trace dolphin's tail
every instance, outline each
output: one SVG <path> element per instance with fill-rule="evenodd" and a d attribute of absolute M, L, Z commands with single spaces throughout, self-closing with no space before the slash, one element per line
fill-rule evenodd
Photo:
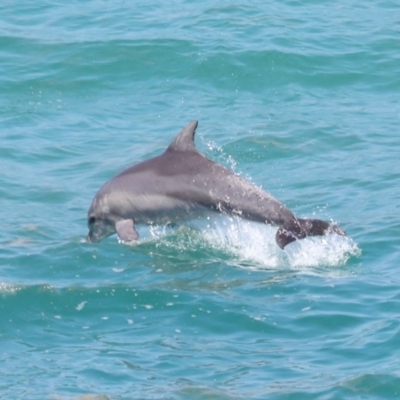
<path fill-rule="evenodd" d="M 281 226 L 279 228 L 276 234 L 276 241 L 279 247 L 282 249 L 288 244 L 298 239 L 302 239 L 308 236 L 320 236 L 325 235 L 329 233 L 336 233 L 343 236 L 347 234 L 342 230 L 335 224 L 330 224 L 321 220 L 315 219 L 302 219 L 298 218 L 286 222 Z"/>

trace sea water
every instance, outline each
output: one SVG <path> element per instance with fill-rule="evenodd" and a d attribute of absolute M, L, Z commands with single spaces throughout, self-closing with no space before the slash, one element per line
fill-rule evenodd
<path fill-rule="evenodd" d="M 0 397 L 6 399 L 291 399 L 400 398 L 400 266 L 399 223 L 400 7 L 394 0 L 321 2 L 309 1 L 132 2 L 25 0 L 0 3 Z M 139 227 L 140 239 L 133 247 L 118 243 L 115 235 L 95 245 L 85 243 L 87 210 L 98 188 L 123 168 L 161 153 L 183 126 L 193 119 L 200 120 L 195 139 L 198 150 L 276 196 L 298 216 L 331 220 L 347 231 L 348 237 L 330 236 L 301 240 L 280 251 L 274 240 L 276 228 L 221 216 L 171 227 Z"/>

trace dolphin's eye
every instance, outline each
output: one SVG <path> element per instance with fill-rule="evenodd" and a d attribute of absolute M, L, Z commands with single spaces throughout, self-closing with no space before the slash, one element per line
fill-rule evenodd
<path fill-rule="evenodd" d="M 88 221 L 89 224 L 91 225 L 95 223 L 96 219 L 94 216 L 91 216 Z"/>

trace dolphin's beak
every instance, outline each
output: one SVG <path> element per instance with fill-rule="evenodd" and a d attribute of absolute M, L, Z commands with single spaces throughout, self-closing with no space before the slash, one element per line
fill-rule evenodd
<path fill-rule="evenodd" d="M 97 236 L 91 231 L 89 231 L 88 236 L 87 234 L 86 241 L 89 243 L 99 243 L 101 239 L 99 240 Z"/>

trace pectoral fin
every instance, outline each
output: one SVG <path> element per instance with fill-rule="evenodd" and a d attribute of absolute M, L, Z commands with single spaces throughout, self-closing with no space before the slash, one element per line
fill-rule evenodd
<path fill-rule="evenodd" d="M 116 221 L 115 228 L 117 233 L 120 240 L 128 242 L 138 239 L 139 235 L 134 226 L 134 221 L 131 219 L 127 219 L 125 220 L 121 220 L 117 222 Z"/>

